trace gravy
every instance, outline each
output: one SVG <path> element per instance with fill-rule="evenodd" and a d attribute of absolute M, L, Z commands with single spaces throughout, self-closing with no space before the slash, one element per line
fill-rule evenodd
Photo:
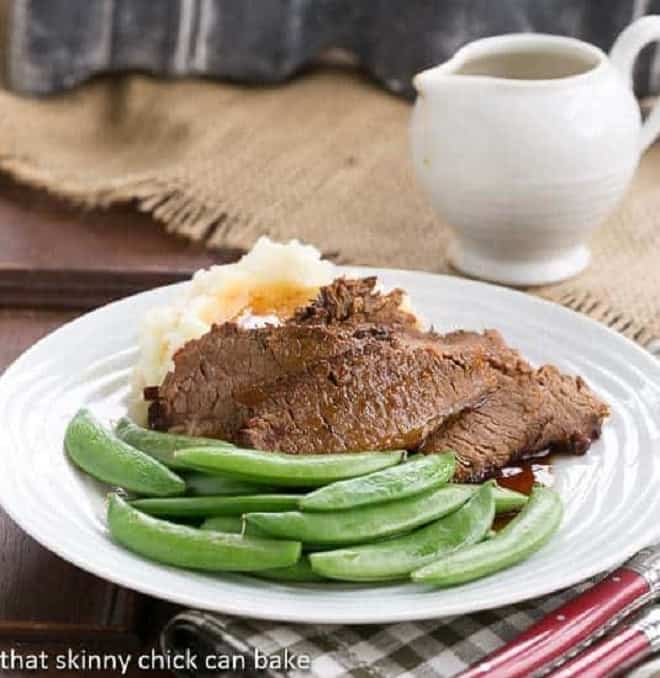
<path fill-rule="evenodd" d="M 539 484 L 550 487 L 554 481 L 552 470 L 552 455 L 547 454 L 539 456 L 520 461 L 513 465 L 500 469 L 494 477 L 500 486 L 528 495 L 530 494 L 534 485 Z M 515 517 L 516 513 L 509 513 L 496 516 L 493 526 L 494 531 L 498 531 L 504 527 Z"/>

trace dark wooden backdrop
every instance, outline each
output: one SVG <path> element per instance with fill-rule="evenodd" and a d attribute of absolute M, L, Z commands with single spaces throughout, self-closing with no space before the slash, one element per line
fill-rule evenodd
<path fill-rule="evenodd" d="M 211 253 L 165 233 L 161 227 L 129 206 L 102 212 L 73 209 L 43 194 L 19 186 L 0 177 L 0 373 L 29 345 L 55 328 L 94 307 L 132 293 L 185 278 L 200 267 L 237 258 L 239 251 Z M 69 646 L 109 652 L 118 650 L 136 652 L 153 645 L 164 622 L 177 610 L 175 606 L 130 592 L 82 571 L 44 549 L 22 531 L 0 510 L 0 649 L 17 649 L 25 654 L 43 649 L 53 653 Z M 34 674 L 1 671 L 8 678 Z M 149 673 L 156 678 L 169 674 Z"/>

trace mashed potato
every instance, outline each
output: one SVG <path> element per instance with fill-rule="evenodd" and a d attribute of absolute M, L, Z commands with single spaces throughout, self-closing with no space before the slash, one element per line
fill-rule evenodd
<path fill-rule="evenodd" d="M 206 333 L 213 324 L 233 320 L 249 326 L 272 322 L 289 317 L 297 307 L 303 306 L 316 297 L 320 287 L 329 284 L 337 276 L 332 262 L 322 260 L 320 252 L 312 246 L 293 240 L 286 244 L 275 243 L 266 237 L 261 237 L 251 251 L 235 264 L 219 265 L 198 271 L 185 291 L 169 305 L 153 309 L 145 316 L 140 333 L 140 355 L 132 379 L 133 394 L 131 410 L 134 417 L 142 421 L 146 419 L 146 407 L 142 397 L 142 389 L 149 385 L 159 385 L 173 366 L 173 355 L 185 343 Z"/>

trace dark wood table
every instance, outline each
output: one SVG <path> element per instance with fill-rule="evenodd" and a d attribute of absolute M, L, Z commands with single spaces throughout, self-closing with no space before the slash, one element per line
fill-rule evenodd
<path fill-rule="evenodd" d="M 94 307 L 123 296 L 188 277 L 197 268 L 238 258 L 240 251 L 227 251 L 212 253 L 165 233 L 164 229 L 129 206 L 102 212 L 71 208 L 43 194 L 19 186 L 0 177 L 0 372 L 38 338 Z M 20 529 L 0 509 L 0 652 L 12 649 L 27 656 L 43 650 L 53 656 L 71 647 L 97 652 L 140 652 L 153 646 L 163 623 L 177 611 L 175 606 L 123 589 L 74 567 L 41 547 Z M 10 677 L 43 675 L 35 672 L 4 670 L 0 664 L 0 675 Z M 149 672 L 155 678 L 171 674 L 167 672 Z M 60 672 L 56 674 L 63 677 L 87 674 Z M 135 667 L 128 676 L 139 675 Z M 93 673 L 97 676 L 117 674 Z"/>

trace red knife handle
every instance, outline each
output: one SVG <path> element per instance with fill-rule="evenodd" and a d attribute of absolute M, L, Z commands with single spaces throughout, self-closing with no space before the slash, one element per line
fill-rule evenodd
<path fill-rule="evenodd" d="M 587 676 L 591 678 L 608 678 L 629 667 L 641 660 L 651 652 L 651 644 L 644 632 L 633 627 L 628 627 L 619 634 L 601 641 L 565 664 L 558 670 L 549 674 L 548 678 L 574 678 Z"/>
<path fill-rule="evenodd" d="M 485 676 L 492 678 L 525 678 L 542 668 L 549 668 L 570 650 L 579 651 L 581 645 L 593 638 L 594 634 L 602 631 L 648 600 L 651 592 L 649 584 L 645 578 L 633 570 L 621 567 L 592 587 L 546 616 L 510 642 L 461 674 L 461 678 L 475 678 Z"/>

